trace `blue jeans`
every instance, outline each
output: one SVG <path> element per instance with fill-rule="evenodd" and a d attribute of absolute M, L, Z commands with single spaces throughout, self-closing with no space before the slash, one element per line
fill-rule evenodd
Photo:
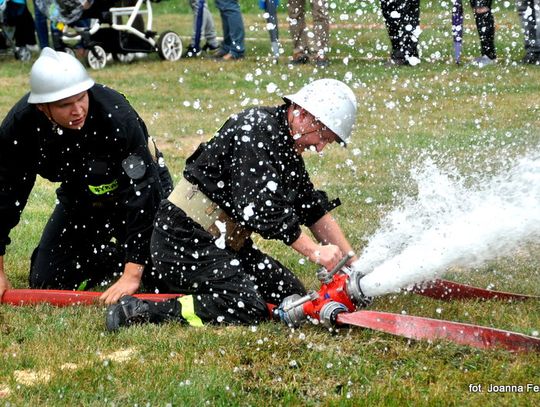
<path fill-rule="evenodd" d="M 245 51 L 244 40 L 245 34 L 243 21 L 238 0 L 214 0 L 220 12 L 223 30 L 223 42 L 220 47 L 226 52 L 230 53 L 235 57 L 242 57 Z"/>
<path fill-rule="evenodd" d="M 218 46 L 217 35 L 215 26 L 214 21 L 212 15 L 209 10 L 206 1 L 204 4 L 202 20 L 201 33 L 198 44 L 196 38 L 197 18 L 200 0 L 189 0 L 192 9 L 194 14 L 193 25 L 193 31 L 191 39 L 191 45 L 193 45 L 197 48 L 199 48 L 201 38 L 204 37 L 207 43 L 213 47 Z"/>
<path fill-rule="evenodd" d="M 41 11 L 37 6 L 35 0 L 33 1 L 34 7 L 34 12 L 35 28 L 40 48 L 42 49 L 49 46 L 49 34 L 48 29 L 47 16 L 41 12 Z"/>

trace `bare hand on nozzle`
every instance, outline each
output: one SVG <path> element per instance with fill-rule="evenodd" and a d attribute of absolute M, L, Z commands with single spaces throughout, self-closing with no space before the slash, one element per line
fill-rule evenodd
<path fill-rule="evenodd" d="M 321 245 L 317 247 L 317 249 L 312 252 L 309 257 L 309 260 L 324 267 L 327 270 L 332 270 L 343 257 L 343 253 L 340 248 L 336 245 L 329 244 L 327 245 Z"/>

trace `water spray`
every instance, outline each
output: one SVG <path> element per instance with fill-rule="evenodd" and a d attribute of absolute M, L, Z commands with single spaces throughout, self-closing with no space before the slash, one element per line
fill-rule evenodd
<path fill-rule="evenodd" d="M 488 262 L 503 256 L 510 256 L 526 245 L 540 243 L 540 153 L 533 152 L 510 163 L 492 175 L 475 174 L 474 183 L 454 169 L 441 170 L 430 159 L 421 167 L 413 170 L 411 174 L 418 188 L 418 194 L 407 198 L 382 219 L 380 228 L 370 237 L 359 258 L 359 269 L 365 276 L 362 280 L 362 292 L 368 296 L 378 296 L 401 291 L 423 281 L 431 281 L 441 277 L 449 268 L 458 267 L 469 269 L 481 267 Z"/>

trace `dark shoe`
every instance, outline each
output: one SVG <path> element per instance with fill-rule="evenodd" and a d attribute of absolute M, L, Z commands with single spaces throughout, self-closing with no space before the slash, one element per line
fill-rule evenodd
<path fill-rule="evenodd" d="M 25 62 L 30 60 L 31 58 L 31 54 L 27 47 L 25 46 L 21 46 L 23 47 L 16 47 L 15 52 L 15 58 L 18 60 Z"/>
<path fill-rule="evenodd" d="M 323 69 L 327 68 L 330 64 L 329 60 L 327 58 L 323 57 L 320 57 L 316 58 L 314 63 L 317 68 Z"/>
<path fill-rule="evenodd" d="M 107 330 L 112 332 L 117 330 L 123 326 L 129 326 L 134 324 L 151 323 L 160 323 L 173 320 L 182 321 L 181 312 L 181 306 L 177 298 L 172 298 L 168 300 L 159 302 L 151 301 L 141 300 L 132 296 L 123 296 L 117 304 L 109 306 L 107 310 L 106 321 Z"/>
<path fill-rule="evenodd" d="M 186 50 L 183 55 L 183 58 L 191 58 L 196 57 L 200 55 L 201 51 L 191 44 L 186 48 Z"/>
<path fill-rule="evenodd" d="M 291 63 L 294 65 L 301 65 L 309 63 L 309 56 L 305 54 L 294 54 Z"/>
<path fill-rule="evenodd" d="M 221 59 L 227 54 L 229 53 L 224 50 L 224 49 L 220 47 L 213 55 L 212 58 L 217 59 Z"/>
<path fill-rule="evenodd" d="M 384 66 L 388 68 L 390 67 L 403 66 L 408 66 L 410 65 L 408 61 L 404 58 L 400 58 L 392 57 L 387 61 L 385 62 Z"/>
<path fill-rule="evenodd" d="M 522 59 L 522 63 L 525 64 L 540 65 L 540 53 L 536 53 L 528 52 Z"/>
<path fill-rule="evenodd" d="M 147 302 L 131 296 L 122 296 L 117 304 L 112 305 L 107 308 L 106 323 L 107 330 L 111 332 L 117 331 L 121 327 L 150 322 L 150 308 Z"/>
<path fill-rule="evenodd" d="M 209 55 L 213 55 L 217 53 L 220 48 L 220 46 L 219 45 L 213 46 L 208 43 L 204 43 L 206 44 L 202 47 L 202 51 L 204 51 Z"/>

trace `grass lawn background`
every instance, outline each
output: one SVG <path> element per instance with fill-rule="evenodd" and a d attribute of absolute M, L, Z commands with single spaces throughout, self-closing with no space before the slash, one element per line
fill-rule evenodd
<path fill-rule="evenodd" d="M 229 115 L 251 105 L 273 105 L 281 102 L 280 96 L 294 91 L 315 78 L 330 77 L 346 81 L 355 90 L 359 103 L 358 119 L 349 150 L 331 146 L 322 158 L 310 155 L 306 160 L 314 183 L 344 202 L 334 213 L 359 253 L 386 213 L 417 190 L 408 172 L 429 155 L 440 167 L 456 166 L 464 175 L 487 174 L 501 170 L 510 159 L 540 149 L 540 67 L 519 65 L 523 50 L 523 40 L 513 2 L 494 2 L 498 64 L 481 70 L 452 64 L 451 2 L 422 1 L 421 12 L 421 64 L 414 68 L 385 68 L 389 44 L 377 1 L 332 1 L 331 64 L 327 71 L 317 71 L 312 65 L 293 67 L 286 63 L 291 50 L 283 4 L 280 8 L 279 21 L 284 52 L 279 64 L 272 64 L 266 24 L 255 2 L 241 1 L 246 29 L 246 59 L 236 63 L 219 63 L 206 59 L 181 60 L 176 63 L 161 62 L 156 54 L 129 64 L 111 62 L 104 70 L 91 72 L 95 80 L 122 91 L 145 121 L 164 152 L 175 179 L 181 173 L 185 160 L 200 142 L 207 140 Z M 175 324 L 135 327 L 110 336 L 104 329 L 104 306 L 59 308 L 42 305 L 23 308 L 0 306 L 0 405 L 124 405 L 412 405 L 538 405 L 539 393 L 487 393 L 488 384 L 513 385 L 540 384 L 539 355 L 514 355 L 504 351 L 482 351 L 445 342 L 415 342 L 368 330 L 343 328 L 335 335 L 311 324 L 295 331 L 273 322 L 254 327 L 209 327 L 194 329 Z M 413 295 L 399 294 L 377 298 L 372 309 L 467 322 L 538 335 L 540 323 L 539 302 L 517 303 L 467 301 L 446 303 Z M 446 277 L 486 287 L 540 295 L 538 244 L 533 243 L 504 258 L 496 258 L 479 268 L 449 269 Z M 5 258 L 7 274 L 15 288 L 26 288 L 29 259 L 55 202 L 55 185 L 39 178 L 19 225 L 11 232 L 12 243 Z M 4 117 L 13 104 L 27 91 L 30 63 L 21 63 L 8 56 L 0 56 L 0 117 Z M 186 3 L 167 0 L 153 4 L 156 31 L 176 30 L 188 45 L 192 18 Z M 270 242 L 257 238 L 257 244 L 293 269 L 310 288 L 316 289 L 315 268 L 279 242 Z M 478 39 L 470 7 L 465 3 L 464 61 L 479 55 Z M 470 392 L 470 384 L 482 384 L 483 392 Z M 219 14 L 210 3 L 219 32 Z"/>

